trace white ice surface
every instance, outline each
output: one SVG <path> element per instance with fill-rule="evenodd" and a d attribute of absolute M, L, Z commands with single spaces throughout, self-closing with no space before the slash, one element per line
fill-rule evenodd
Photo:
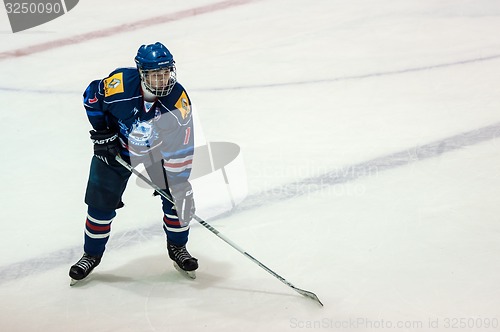
<path fill-rule="evenodd" d="M 2 133 L 0 172 L 0 331 L 294 331 L 298 330 L 387 331 L 426 331 L 437 321 L 436 331 L 446 330 L 447 319 L 465 318 L 486 324 L 487 319 L 500 320 L 500 88 L 500 2 L 495 0 L 389 1 L 287 0 L 227 1 L 229 8 L 217 10 L 216 0 L 176 1 L 86 0 L 60 18 L 29 30 L 12 35 L 5 10 L 0 15 L 0 118 Z M 87 282 L 70 288 L 67 273 L 70 265 L 80 257 L 86 208 L 83 199 L 92 147 L 88 138 L 89 125 L 80 98 L 87 84 L 120 66 L 132 66 L 137 46 L 156 41 L 165 42 L 176 58 L 179 79 L 195 102 L 207 140 L 234 142 L 242 147 L 250 194 L 237 212 L 210 222 L 224 234 L 296 286 L 315 292 L 326 306 L 322 308 L 291 290 L 199 225 L 193 224 L 188 248 L 200 261 L 197 280 L 186 280 L 176 272 L 166 254 L 159 201 L 132 179 L 124 197 L 126 207 L 118 212 L 106 256 Z M 120 33 L 116 27 L 201 7 L 209 8 L 208 12 Z M 8 56 L 8 52 L 73 37 L 75 43 L 23 56 Z M 87 37 L 107 29 L 115 32 L 105 38 Z M 500 330 L 499 326 L 490 329 L 460 328 L 454 330 Z"/>

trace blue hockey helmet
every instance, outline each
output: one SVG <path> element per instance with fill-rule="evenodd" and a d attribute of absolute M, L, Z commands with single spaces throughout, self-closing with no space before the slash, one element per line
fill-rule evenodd
<path fill-rule="evenodd" d="M 167 96 L 171 91 L 176 82 L 176 73 L 175 62 L 171 53 L 162 43 L 156 42 L 155 44 L 143 45 L 139 48 L 135 60 L 136 64 L 140 74 L 143 85 L 148 91 L 159 97 Z"/>

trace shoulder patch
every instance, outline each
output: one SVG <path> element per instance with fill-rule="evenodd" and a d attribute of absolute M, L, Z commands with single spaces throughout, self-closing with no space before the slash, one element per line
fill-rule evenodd
<path fill-rule="evenodd" d="M 119 93 L 123 93 L 124 91 L 123 78 L 123 74 L 124 73 L 120 72 L 109 77 L 104 80 L 104 92 L 106 97 Z"/>
<path fill-rule="evenodd" d="M 179 110 L 181 114 L 183 119 L 184 119 L 188 116 L 191 111 L 191 106 L 189 102 L 189 100 L 184 90 L 181 95 L 175 104 L 175 107 Z"/>

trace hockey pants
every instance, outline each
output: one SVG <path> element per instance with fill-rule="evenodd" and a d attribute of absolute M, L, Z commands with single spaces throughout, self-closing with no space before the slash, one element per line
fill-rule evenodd
<path fill-rule="evenodd" d="M 90 255 L 100 256 L 103 254 L 111 232 L 111 224 L 116 214 L 116 209 L 123 207 L 122 197 L 130 177 L 131 173 L 117 162 L 113 160 L 109 165 L 94 156 L 91 162 L 89 177 L 85 197 L 85 202 L 88 206 L 84 238 L 84 251 Z M 161 196 L 162 202 L 163 216 L 163 227 L 168 242 L 177 245 L 184 245 L 188 242 L 189 228 L 189 224 L 181 223 L 178 218 L 174 205 Z M 161 163 L 157 163 L 147 168 L 148 174 L 153 182 L 163 189 L 168 189 L 166 177 Z"/>

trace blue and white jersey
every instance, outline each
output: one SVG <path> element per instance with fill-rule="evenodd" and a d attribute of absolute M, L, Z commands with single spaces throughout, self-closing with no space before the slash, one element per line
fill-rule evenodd
<path fill-rule="evenodd" d="M 84 93 L 84 105 L 90 122 L 95 130 L 103 130 L 108 128 L 118 133 L 122 149 L 121 154 L 126 159 L 130 159 L 133 164 L 143 163 L 148 164 L 163 159 L 169 182 L 173 180 L 172 184 L 187 180 L 191 170 L 194 148 L 193 125 L 190 99 L 181 84 L 176 83 L 171 93 L 164 97 L 159 97 L 153 102 L 144 101 L 139 73 L 136 68 L 118 68 L 105 78 L 91 82 Z"/>

